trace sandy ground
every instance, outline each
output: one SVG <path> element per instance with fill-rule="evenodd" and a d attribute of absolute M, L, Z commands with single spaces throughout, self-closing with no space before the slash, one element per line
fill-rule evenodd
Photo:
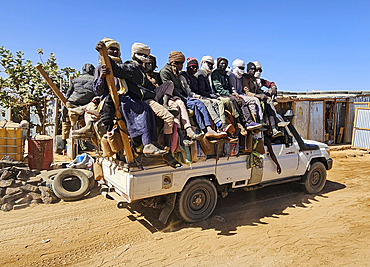
<path fill-rule="evenodd" d="M 0 211 L 0 266 L 196 266 L 364 266 L 370 263 L 370 154 L 363 151 L 346 150 L 331 152 L 335 166 L 328 173 L 328 181 L 322 193 L 318 195 L 304 194 L 296 183 L 269 187 L 253 192 L 236 191 L 224 199 L 219 199 L 216 209 L 212 217 L 201 223 L 187 224 L 180 222 L 175 216 L 171 216 L 169 225 L 164 226 L 157 220 L 158 212 L 134 203 L 130 209 L 118 209 L 115 202 L 105 199 L 96 191 L 83 200 L 46 205 L 42 204 L 21 210 L 16 210 L 6 213 Z"/>

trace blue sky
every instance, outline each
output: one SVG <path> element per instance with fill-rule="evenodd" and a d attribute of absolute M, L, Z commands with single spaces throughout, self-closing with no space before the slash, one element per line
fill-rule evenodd
<path fill-rule="evenodd" d="M 141 42 L 149 45 L 157 59 L 159 69 L 165 64 L 171 51 L 182 51 L 186 57 L 194 57 L 200 60 L 203 55 L 210 55 L 216 58 L 220 56 L 229 58 L 229 67 L 234 59 L 240 58 L 247 62 L 257 60 L 261 63 L 263 70 L 262 77 L 276 82 L 280 91 L 291 91 L 322 90 L 326 91 L 349 90 L 370 90 L 370 86 L 366 79 L 370 72 L 370 1 L 319 1 L 315 0 L 275 1 L 270 0 L 246 1 L 121 1 L 116 0 L 108 1 L 38 1 L 14 1 L 2 1 L 0 44 L 14 53 L 19 50 L 25 51 L 25 58 L 38 62 L 37 49 L 41 48 L 45 51 L 44 59 L 52 52 L 56 54 L 58 64 L 62 67 L 69 66 L 80 70 L 84 63 L 92 63 L 97 66 L 98 54 L 94 49 L 96 42 L 105 37 L 110 37 L 120 42 L 123 61 L 130 59 L 130 47 L 135 42 Z"/>

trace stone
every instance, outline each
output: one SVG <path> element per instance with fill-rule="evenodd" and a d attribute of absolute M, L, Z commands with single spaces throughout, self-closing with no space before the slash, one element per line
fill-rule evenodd
<path fill-rule="evenodd" d="M 37 176 L 36 177 L 32 177 L 28 180 L 25 182 L 28 184 L 33 184 L 35 185 L 41 182 L 42 180 L 42 178 Z"/>
<path fill-rule="evenodd" d="M 28 195 L 32 197 L 33 200 L 40 200 L 41 198 L 41 194 L 34 192 L 29 192 Z"/>
<path fill-rule="evenodd" d="M 13 206 L 14 211 L 15 210 L 22 209 L 28 207 L 29 207 L 29 203 L 23 203 L 21 204 L 17 204 Z"/>
<path fill-rule="evenodd" d="M 1 175 L 0 180 L 5 180 L 9 178 L 12 174 L 12 172 L 8 170 L 4 170 Z"/>
<path fill-rule="evenodd" d="M 14 162 L 15 160 L 14 159 L 7 155 L 6 155 L 0 160 L 3 161 L 7 161 Z"/>
<path fill-rule="evenodd" d="M 41 200 L 32 200 L 30 204 L 32 206 L 38 205 L 40 201 L 41 203 Z"/>
<path fill-rule="evenodd" d="M 42 201 L 46 204 L 50 204 L 54 202 L 58 199 L 52 191 L 51 189 L 45 186 L 40 186 L 39 189 L 41 192 L 41 197 Z"/>
<path fill-rule="evenodd" d="M 0 197 L 3 197 L 5 195 L 6 189 L 7 188 L 0 188 Z"/>
<path fill-rule="evenodd" d="M 26 164 L 22 162 L 17 161 L 1 160 L 0 161 L 0 168 L 10 167 L 17 166 L 22 167 L 26 167 L 28 168 Z"/>
<path fill-rule="evenodd" d="M 32 197 L 28 195 L 26 195 L 26 196 L 16 200 L 15 203 L 16 204 L 30 203 L 32 201 Z"/>
<path fill-rule="evenodd" d="M 19 171 L 17 176 L 17 180 L 18 179 L 25 181 L 29 180 L 31 176 L 32 177 L 35 177 L 36 175 L 34 171 L 27 169 L 22 169 L 24 168 L 20 169 L 18 167 Z"/>
<path fill-rule="evenodd" d="M 38 187 L 30 184 L 24 184 L 26 185 L 22 185 L 20 188 L 25 191 L 30 191 L 34 192 L 38 191 Z"/>
<path fill-rule="evenodd" d="M 19 192 L 11 195 L 6 195 L 0 199 L 0 204 L 1 204 L 10 203 L 8 202 L 14 201 L 25 196 L 25 193 L 23 192 Z"/>
<path fill-rule="evenodd" d="M 13 209 L 13 205 L 9 203 L 4 203 L 6 204 L 1 205 L 1 210 L 5 212 L 9 211 Z"/>
<path fill-rule="evenodd" d="M 13 187 L 9 187 L 7 188 L 6 189 L 5 193 L 6 195 L 10 195 L 20 192 L 22 192 L 22 189 L 19 187 L 11 188 Z"/>
<path fill-rule="evenodd" d="M 11 186 L 13 184 L 14 180 L 12 179 L 8 180 L 0 180 L 0 187 L 4 188 L 7 187 Z"/>

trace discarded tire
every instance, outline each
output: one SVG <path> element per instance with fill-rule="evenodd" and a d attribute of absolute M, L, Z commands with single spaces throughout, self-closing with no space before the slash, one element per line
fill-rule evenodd
<path fill-rule="evenodd" d="M 83 172 L 77 169 L 66 169 L 66 170 L 56 175 L 53 181 L 52 185 L 54 194 L 61 199 L 67 201 L 71 201 L 80 199 L 86 195 L 90 188 L 90 182 L 88 176 Z"/>

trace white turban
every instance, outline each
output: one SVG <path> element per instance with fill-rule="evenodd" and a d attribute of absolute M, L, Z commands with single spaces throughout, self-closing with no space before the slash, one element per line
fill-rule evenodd
<path fill-rule="evenodd" d="M 135 54 L 139 53 L 144 54 L 148 56 L 150 53 L 150 47 L 144 44 L 135 42 L 132 46 L 131 49 L 131 58 L 134 59 L 139 57 L 136 55 Z M 138 58 L 142 61 L 145 61 L 140 59 L 142 58 Z"/>
<path fill-rule="evenodd" d="M 245 67 L 245 62 L 243 60 L 239 59 L 235 59 L 232 63 L 232 64 L 234 70 L 236 67 Z"/>
<path fill-rule="evenodd" d="M 257 61 L 253 61 L 252 64 L 253 62 L 256 67 L 256 69 L 262 69 L 261 64 Z"/>
<path fill-rule="evenodd" d="M 203 70 L 208 74 L 212 72 L 212 69 L 210 69 L 207 63 L 207 62 L 212 63 L 214 63 L 214 60 L 212 56 L 206 55 L 208 56 L 203 56 L 201 60 L 201 66 L 202 70 Z"/>
<path fill-rule="evenodd" d="M 234 73 L 236 77 L 240 79 L 244 73 L 245 71 L 239 68 L 241 67 L 245 67 L 245 63 L 244 61 L 240 59 L 237 59 L 232 62 L 233 69 L 233 73 Z"/>

